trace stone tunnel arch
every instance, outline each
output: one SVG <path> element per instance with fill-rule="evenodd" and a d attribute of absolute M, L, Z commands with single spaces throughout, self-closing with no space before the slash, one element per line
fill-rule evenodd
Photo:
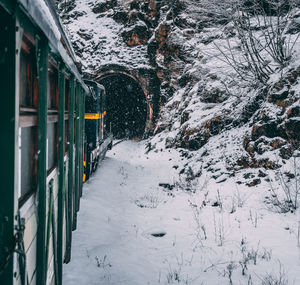
<path fill-rule="evenodd" d="M 114 137 L 121 139 L 127 137 L 133 138 L 134 137 L 143 137 L 145 132 L 147 120 L 149 116 L 149 108 L 146 95 L 144 91 L 137 81 L 131 76 L 121 73 L 109 73 L 99 78 L 97 81 L 98 82 L 105 87 L 106 93 L 107 122 L 111 127 Z"/>
<path fill-rule="evenodd" d="M 160 83 L 156 76 L 156 73 L 150 69 L 142 69 L 130 70 L 114 64 L 110 64 L 101 67 L 93 78 L 89 78 L 101 84 L 105 87 L 107 95 L 107 110 L 108 122 L 112 124 L 112 130 L 116 138 L 131 137 L 143 137 L 152 133 L 159 108 L 159 89 Z"/>

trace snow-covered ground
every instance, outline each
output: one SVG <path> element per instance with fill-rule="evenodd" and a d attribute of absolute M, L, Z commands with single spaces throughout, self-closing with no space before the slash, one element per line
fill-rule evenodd
<path fill-rule="evenodd" d="M 236 184 L 234 178 L 218 184 L 213 180 L 208 181 L 204 176 L 193 182 L 183 181 L 178 173 L 186 161 L 176 150 L 152 151 L 148 153 L 145 142 L 126 141 L 117 145 L 109 152 L 97 171 L 85 185 L 80 207 L 77 230 L 73 232 L 72 259 L 70 263 L 64 266 L 63 285 L 79 285 L 106 284 L 136 285 L 157 284 L 204 284 L 208 285 L 229 284 L 300 284 L 300 265 L 299 226 L 300 214 L 296 213 L 279 214 L 267 208 L 263 201 L 268 192 L 269 184 L 261 184 L 252 188 Z"/>

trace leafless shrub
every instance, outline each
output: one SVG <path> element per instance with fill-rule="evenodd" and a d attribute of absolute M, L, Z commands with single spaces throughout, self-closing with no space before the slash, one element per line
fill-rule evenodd
<path fill-rule="evenodd" d="M 254 227 L 257 228 L 258 216 L 256 211 L 255 214 L 256 215 L 253 215 L 251 210 L 249 210 L 249 219 Z"/>
<path fill-rule="evenodd" d="M 166 278 L 167 280 L 167 284 L 173 284 L 175 282 L 179 283 L 180 281 L 181 283 L 180 270 L 172 269 L 170 268 L 168 273 L 167 274 Z"/>
<path fill-rule="evenodd" d="M 195 235 L 198 242 L 202 247 L 202 241 L 207 239 L 207 232 L 205 224 L 201 216 L 201 213 L 203 209 L 208 203 L 208 194 L 207 185 L 208 181 L 206 178 L 205 180 L 200 188 L 201 194 L 203 194 L 203 196 L 200 203 L 194 202 L 190 200 L 189 199 L 189 204 L 192 210 L 193 214 L 194 221 L 196 225 L 196 231 Z"/>
<path fill-rule="evenodd" d="M 279 262 L 279 271 L 277 274 L 273 273 L 268 273 L 263 277 L 261 279 L 261 285 L 288 285 L 289 283 L 288 278 L 286 272 L 282 266 L 281 262 L 280 264 Z"/>
<path fill-rule="evenodd" d="M 236 186 L 236 190 L 230 197 L 230 205 L 226 207 L 228 210 L 230 214 L 232 214 L 236 212 L 237 208 L 241 208 L 243 207 L 246 200 L 246 197 L 240 193 L 239 189 Z"/>
<path fill-rule="evenodd" d="M 217 202 L 219 206 L 221 213 L 223 210 L 223 201 L 221 197 L 219 189 L 217 189 Z"/>
<path fill-rule="evenodd" d="M 238 206 L 236 207 L 242 208 L 246 200 L 246 197 L 242 195 L 241 194 L 238 188 L 236 186 L 236 190 L 233 196 L 236 204 Z"/>
<path fill-rule="evenodd" d="M 178 180 L 174 183 L 176 190 L 178 190 L 190 193 L 192 194 L 193 193 L 205 191 L 207 189 L 208 181 L 209 183 L 209 178 L 207 177 L 200 181 L 200 179 L 195 176 L 192 171 L 190 167 L 187 175 L 185 176 L 181 175 Z M 193 173 L 189 174 L 190 170 L 191 172 Z"/>
<path fill-rule="evenodd" d="M 215 241 L 219 247 L 224 245 L 225 237 L 225 229 L 224 224 L 223 215 L 220 216 L 222 217 L 217 220 L 219 221 L 216 221 L 216 218 L 214 213 L 214 229 Z"/>
<path fill-rule="evenodd" d="M 99 258 L 98 256 L 95 256 L 95 259 L 97 267 L 102 271 L 101 280 L 102 281 L 103 281 L 107 284 L 108 282 L 109 284 L 111 280 L 111 276 L 110 269 L 112 266 L 110 262 L 108 262 L 106 253 L 103 258 Z"/>
<path fill-rule="evenodd" d="M 201 218 L 201 209 L 203 208 L 203 204 L 199 207 L 196 205 L 190 202 L 190 205 L 192 209 L 193 213 L 194 220 L 196 225 L 196 233 L 195 233 L 197 241 L 202 245 L 202 241 L 207 239 L 207 234 L 206 227 L 202 219 Z"/>
<path fill-rule="evenodd" d="M 179 284 L 177 283 L 184 284 L 189 284 L 189 280 L 188 276 L 183 276 L 182 272 L 182 268 L 183 264 L 182 263 L 178 263 L 176 267 L 176 268 L 171 267 L 170 263 L 169 266 L 168 272 L 166 276 L 166 283 L 164 284 Z"/>
<path fill-rule="evenodd" d="M 233 40 L 227 39 L 226 44 L 221 45 L 220 43 L 215 41 L 214 45 L 220 54 L 219 59 L 223 60 L 232 67 L 241 79 L 251 82 L 255 81 L 265 84 L 274 72 L 285 67 L 290 61 L 293 55 L 295 45 L 298 41 L 300 34 L 296 35 L 288 35 L 286 32 L 289 25 L 291 16 L 293 9 L 296 5 L 296 1 L 292 0 L 277 0 L 253 1 L 252 5 L 246 6 L 244 0 L 225 0 L 221 2 L 216 0 L 203 1 L 203 7 L 214 16 L 219 18 L 222 16 L 227 19 L 233 24 L 232 31 L 237 37 Z M 271 16 L 266 11 L 265 4 L 273 11 Z"/>
<path fill-rule="evenodd" d="M 159 204 L 164 202 L 163 198 L 158 194 L 161 194 L 157 191 L 155 192 L 151 192 L 147 193 L 140 197 L 139 197 L 133 201 L 138 207 L 143 208 L 149 208 L 153 209 L 158 207 Z"/>
<path fill-rule="evenodd" d="M 251 261 L 256 266 L 259 260 L 270 261 L 272 253 L 271 250 L 267 250 L 266 248 L 260 248 L 260 243 L 258 243 L 256 248 L 247 249 L 247 243 L 246 239 L 243 238 L 240 244 L 240 248 L 242 256 L 241 260 L 239 260 L 239 264 L 242 270 L 242 275 L 245 276 L 248 269 L 248 266 Z"/>
<path fill-rule="evenodd" d="M 225 272 L 224 270 L 224 275 L 228 277 L 229 281 L 229 284 L 232 285 L 233 285 L 232 276 L 233 273 L 237 266 L 234 262 L 230 262 L 227 266 Z"/>
<path fill-rule="evenodd" d="M 108 262 L 107 261 L 107 255 L 105 254 L 103 258 L 104 259 L 102 259 L 97 256 L 95 256 L 95 260 L 96 260 L 97 267 L 105 269 L 105 268 L 109 268 L 113 266 Z"/>
<path fill-rule="evenodd" d="M 291 165 L 292 172 L 284 172 L 280 169 L 275 171 L 275 179 L 280 187 L 274 187 L 274 183 L 270 180 L 270 186 L 271 196 L 266 198 L 266 202 L 270 207 L 275 209 L 278 212 L 286 213 L 287 212 L 294 212 L 299 206 L 300 184 L 300 172 L 299 157 L 293 157 Z"/>

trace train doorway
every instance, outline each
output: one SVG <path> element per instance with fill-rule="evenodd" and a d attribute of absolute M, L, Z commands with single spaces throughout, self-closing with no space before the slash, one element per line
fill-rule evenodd
<path fill-rule="evenodd" d="M 106 91 L 107 126 L 111 127 L 114 137 L 118 139 L 140 137 L 142 137 L 145 131 L 147 116 L 147 101 L 144 93 L 141 87 L 136 80 L 124 74 L 118 73 L 113 73 L 99 79 L 98 82 L 105 87 Z"/>

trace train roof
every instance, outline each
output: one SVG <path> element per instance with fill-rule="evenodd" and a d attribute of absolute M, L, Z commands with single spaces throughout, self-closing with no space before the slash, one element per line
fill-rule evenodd
<path fill-rule="evenodd" d="M 70 42 L 61 23 L 56 11 L 55 5 L 52 0 L 15 0 L 22 5 L 24 9 L 26 14 L 31 17 L 34 22 L 38 25 L 48 39 L 50 44 L 50 46 L 54 53 L 58 53 L 68 67 L 74 74 L 76 78 L 83 86 L 86 92 L 88 91 L 75 64 L 76 58 L 74 51 Z"/>

